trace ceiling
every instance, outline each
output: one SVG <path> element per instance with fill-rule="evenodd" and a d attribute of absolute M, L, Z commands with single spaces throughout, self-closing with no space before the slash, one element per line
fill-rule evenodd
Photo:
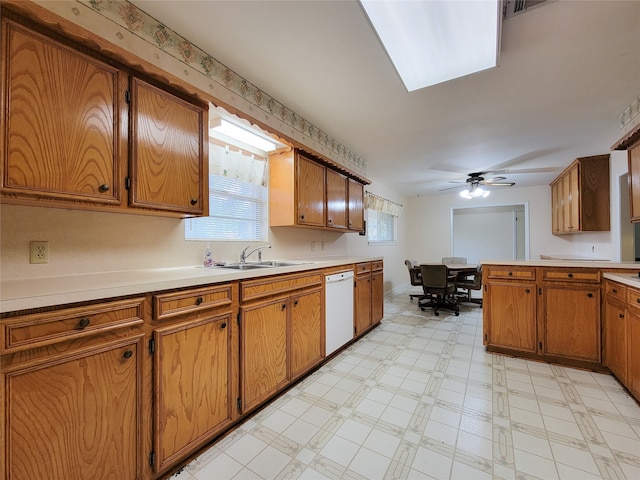
<path fill-rule="evenodd" d="M 518 187 L 547 184 L 576 157 L 608 153 L 612 144 L 626 132 L 620 128 L 619 116 L 640 93 L 640 1 L 595 1 L 550 0 L 503 21 L 499 67 L 412 92 L 408 94 L 358 2 L 349 0 L 245 1 L 154 1 L 136 0 L 132 2 L 352 150 L 367 161 L 367 176 L 402 195 L 433 194 L 464 181 L 468 172 L 509 169 L 504 176 Z"/>

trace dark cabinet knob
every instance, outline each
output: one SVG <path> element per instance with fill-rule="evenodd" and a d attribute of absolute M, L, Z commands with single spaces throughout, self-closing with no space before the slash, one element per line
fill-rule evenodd
<path fill-rule="evenodd" d="M 529 294 L 530 293 L 530 289 L 526 288 L 528 289 L 525 289 L 525 293 Z"/>
<path fill-rule="evenodd" d="M 297 300 L 294 301 L 294 306 L 297 306 L 299 301 Z"/>
<path fill-rule="evenodd" d="M 203 297 L 199 296 L 200 297 L 197 297 L 196 301 L 196 305 L 201 305 L 203 302 Z"/>
<path fill-rule="evenodd" d="M 328 223 L 331 224 L 332 224 L 332 219 L 328 219 Z"/>
<path fill-rule="evenodd" d="M 225 322 L 222 323 L 220 328 L 223 329 L 225 329 L 227 327 L 227 323 Z"/>
<path fill-rule="evenodd" d="M 588 298 L 593 298 L 593 294 L 591 293 L 589 293 L 587 294 Z"/>
<path fill-rule="evenodd" d="M 303 213 L 301 216 L 300 214 L 300 219 L 303 220 L 305 219 L 305 215 Z"/>
<path fill-rule="evenodd" d="M 199 201 L 195 198 L 193 198 L 190 200 L 190 204 L 192 205 L 196 205 L 198 202 Z"/>
<path fill-rule="evenodd" d="M 285 310 L 286 308 L 286 304 L 287 303 L 283 304 L 282 303 L 281 310 Z"/>
<path fill-rule="evenodd" d="M 512 276 L 514 274 L 512 272 L 508 272 L 508 276 Z"/>
<path fill-rule="evenodd" d="M 571 273 L 569 273 L 568 276 L 569 278 L 573 278 L 573 274 Z"/>
<path fill-rule="evenodd" d="M 109 191 L 110 188 L 108 184 L 101 184 L 99 187 L 99 191 L 101 192 L 105 192 Z"/>
<path fill-rule="evenodd" d="M 614 288 L 612 291 L 612 293 L 617 294 L 617 289 Z"/>
<path fill-rule="evenodd" d="M 619 318 L 623 319 L 624 318 L 624 314 L 622 313 L 620 313 L 619 316 Z"/>
<path fill-rule="evenodd" d="M 125 359 L 128 359 L 132 357 L 133 353 L 131 350 L 126 350 L 123 355 Z"/>
<path fill-rule="evenodd" d="M 90 319 L 88 318 L 83 318 L 79 321 L 78 326 L 83 329 L 90 325 Z"/>

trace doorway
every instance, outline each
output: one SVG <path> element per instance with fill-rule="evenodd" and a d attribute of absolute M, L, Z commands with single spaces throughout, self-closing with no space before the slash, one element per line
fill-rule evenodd
<path fill-rule="evenodd" d="M 529 226 L 528 203 L 472 207 L 452 208 L 452 230 L 451 235 L 452 243 L 451 250 L 453 256 L 466 257 L 469 263 L 477 263 L 482 260 L 525 260 L 529 258 Z"/>

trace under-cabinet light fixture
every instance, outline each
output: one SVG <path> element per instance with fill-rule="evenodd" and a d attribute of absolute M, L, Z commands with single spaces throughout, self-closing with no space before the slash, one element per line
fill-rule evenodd
<path fill-rule="evenodd" d="M 238 140 L 253 147 L 266 152 L 270 152 L 275 150 L 280 147 L 276 143 L 241 126 L 222 118 L 215 118 L 210 124 L 210 130 L 214 130 L 234 139 Z"/>
<path fill-rule="evenodd" d="M 396 0 L 359 0 L 404 84 L 409 92 L 498 66 L 501 23 L 501 0 L 436 1 L 430 0 L 400 1 Z"/>

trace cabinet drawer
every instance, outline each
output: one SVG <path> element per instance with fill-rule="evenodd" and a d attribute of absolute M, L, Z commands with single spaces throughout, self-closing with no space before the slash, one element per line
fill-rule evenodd
<path fill-rule="evenodd" d="M 372 271 L 378 271 L 383 270 L 383 261 L 373 261 L 375 262 L 371 262 L 372 267 L 371 268 Z"/>
<path fill-rule="evenodd" d="M 627 302 L 628 306 L 634 307 L 636 308 L 640 308 L 640 290 L 639 290 L 632 288 L 627 288 Z"/>
<path fill-rule="evenodd" d="M 3 320 L 3 328 L 4 340 L 0 346 L 5 353 L 39 347 L 107 331 L 144 323 L 143 310 L 144 297 L 135 299 L 125 300 L 87 306 L 27 315 Z"/>
<path fill-rule="evenodd" d="M 552 269 L 544 268 L 542 275 L 544 281 L 558 281 L 567 282 L 596 283 L 600 283 L 600 271 L 596 270 L 580 268 L 571 269 L 567 268 Z"/>
<path fill-rule="evenodd" d="M 364 262 L 362 263 L 357 263 L 355 266 L 355 274 L 358 275 L 364 274 L 370 272 L 372 266 L 371 262 Z"/>
<path fill-rule="evenodd" d="M 241 301 L 244 302 L 256 299 L 288 292 L 312 286 L 322 285 L 323 277 L 321 272 L 311 274 L 307 273 L 299 274 L 285 275 L 263 279 L 258 279 L 240 282 L 240 291 Z"/>
<path fill-rule="evenodd" d="M 536 276 L 536 271 L 534 268 L 524 267 L 494 266 L 486 266 L 487 274 L 487 279 L 500 279 L 523 280 L 535 280 Z"/>
<path fill-rule="evenodd" d="M 154 298 L 154 320 L 162 320 L 176 316 L 231 304 L 232 298 L 231 285 L 228 284 L 220 286 L 186 290 L 179 292 L 155 295 Z"/>
<path fill-rule="evenodd" d="M 627 290 L 625 286 L 619 283 L 606 280 L 605 283 L 605 294 L 610 298 L 616 298 L 622 301 L 626 301 Z"/>

